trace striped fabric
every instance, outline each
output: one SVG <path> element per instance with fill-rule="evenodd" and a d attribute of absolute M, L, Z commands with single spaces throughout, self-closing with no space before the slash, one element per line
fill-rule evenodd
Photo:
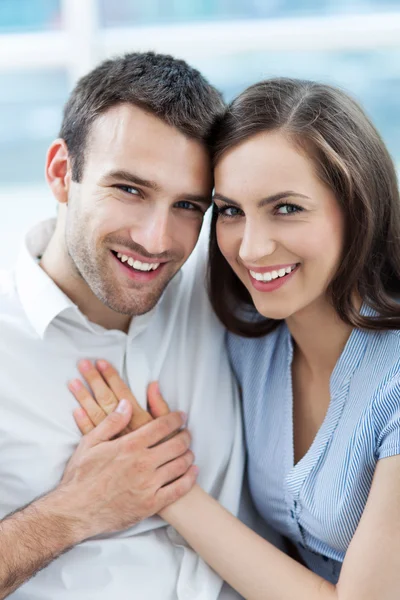
<path fill-rule="evenodd" d="M 293 448 L 293 411 L 291 373 L 293 349 L 290 334 L 284 322 L 278 329 L 264 338 L 251 340 L 228 334 L 228 347 L 233 367 L 243 390 L 245 431 L 248 454 L 248 471 L 250 490 L 257 509 L 268 524 L 275 530 L 292 540 L 308 567 L 332 583 L 337 582 L 346 551 L 355 532 L 367 500 L 376 464 L 379 459 L 400 453 L 400 331 L 372 332 L 353 330 L 332 374 L 330 383 L 331 399 L 325 419 L 306 455 L 295 466 Z M 365 314 L 375 314 L 365 305 L 361 311 Z"/>

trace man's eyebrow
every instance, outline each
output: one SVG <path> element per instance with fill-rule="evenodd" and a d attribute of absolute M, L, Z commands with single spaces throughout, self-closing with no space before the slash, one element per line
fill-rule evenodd
<path fill-rule="evenodd" d="M 260 200 L 257 205 L 259 209 L 272 203 L 288 198 L 293 197 L 297 197 L 310 200 L 309 197 L 300 193 L 288 190 L 267 197 Z M 239 208 L 242 208 L 240 203 L 221 194 L 215 193 L 213 197 L 214 200 L 219 200 Z"/>
<path fill-rule="evenodd" d="M 160 189 L 159 185 L 154 181 L 146 180 L 129 171 L 123 170 L 116 170 L 106 174 L 106 179 L 121 182 L 121 180 L 125 181 L 129 183 L 146 187 L 155 191 L 159 191 Z M 188 194 L 182 193 L 179 197 L 178 201 L 186 200 L 187 201 L 203 204 L 208 208 L 212 202 L 211 196 L 206 196 L 188 193 Z"/>
<path fill-rule="evenodd" d="M 159 191 L 159 187 L 156 182 L 152 181 L 146 180 L 133 173 L 129 171 L 123 170 L 117 170 L 109 172 L 106 176 L 106 179 L 111 179 L 117 181 L 121 181 L 121 180 L 138 185 L 149 188 L 155 191 Z"/>

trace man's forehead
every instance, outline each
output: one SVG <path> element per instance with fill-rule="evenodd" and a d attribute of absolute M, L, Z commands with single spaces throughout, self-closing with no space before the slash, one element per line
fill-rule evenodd
<path fill-rule="evenodd" d="M 185 143 L 197 144 L 205 148 L 205 145 L 189 138 L 177 128 L 167 123 L 161 118 L 135 105 L 125 103 L 121 103 L 110 108 L 105 111 L 96 118 L 92 124 L 89 134 L 92 144 L 104 142 L 112 143 L 116 144 L 121 143 L 128 145 L 133 144 L 157 148 L 160 143 L 173 143 L 182 145 Z M 153 142 L 159 142 L 154 145 Z"/>
<path fill-rule="evenodd" d="M 175 177 L 184 184 L 185 180 L 190 184 L 195 180 L 201 185 L 211 186 L 212 176 L 209 155 L 205 146 L 196 140 L 189 138 L 175 128 L 168 125 L 158 118 L 137 107 L 124 104 L 113 107 L 97 118 L 89 135 L 85 155 L 89 168 L 101 169 L 102 174 L 120 172 L 133 173 L 139 177 L 161 187 L 163 179 Z"/>

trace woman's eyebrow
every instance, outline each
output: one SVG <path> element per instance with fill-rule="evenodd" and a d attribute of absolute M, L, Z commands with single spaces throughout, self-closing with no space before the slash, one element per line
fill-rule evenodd
<path fill-rule="evenodd" d="M 280 192 L 262 199 L 258 203 L 257 207 L 261 208 L 267 205 L 286 198 L 297 197 L 310 200 L 309 196 L 293 191 L 290 190 L 286 191 Z M 240 203 L 221 194 L 215 193 L 213 196 L 213 200 L 219 200 L 237 207 L 242 208 Z"/>

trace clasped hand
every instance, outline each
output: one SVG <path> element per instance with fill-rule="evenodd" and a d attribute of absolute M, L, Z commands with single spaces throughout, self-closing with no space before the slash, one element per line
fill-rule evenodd
<path fill-rule="evenodd" d="M 71 505 L 72 516 L 81 514 L 86 524 L 84 537 L 123 529 L 157 513 L 186 494 L 194 485 L 198 469 L 193 466 L 194 456 L 189 448 L 191 439 L 188 429 L 182 429 L 185 423 L 185 413 L 170 411 L 159 390 L 157 383 L 150 384 L 148 391 L 149 412 L 141 408 L 133 394 L 110 364 L 104 361 L 98 361 L 95 366 L 89 361 L 80 361 L 79 370 L 92 392 L 79 380 L 72 380 L 68 387 L 81 406 L 73 412 L 80 431 L 84 434 L 64 473 L 59 491 L 69 491 L 68 498 Z"/>

